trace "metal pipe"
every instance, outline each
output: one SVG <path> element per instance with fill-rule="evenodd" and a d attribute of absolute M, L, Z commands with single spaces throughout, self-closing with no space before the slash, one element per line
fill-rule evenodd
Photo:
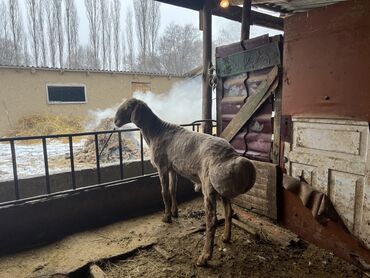
<path fill-rule="evenodd" d="M 141 130 L 137 128 L 133 128 L 131 129 L 119 130 L 119 129 L 104 131 L 87 132 L 79 133 L 60 134 L 48 135 L 32 136 L 28 136 L 12 137 L 0 138 L 0 142 L 9 142 L 12 140 L 16 141 L 35 140 L 41 140 L 42 138 L 51 139 L 64 138 L 68 138 L 69 136 L 78 137 L 85 136 L 89 136 L 97 134 L 106 134 L 110 133 L 129 132 L 133 132 Z M 183 124 L 179 125 L 184 127 L 193 125 L 192 124 L 192 123 L 188 124 Z M 207 121 L 211 121 L 209 120 L 199 120 L 201 121 L 196 121 L 193 123 L 199 122 L 199 123 Z"/>
<path fill-rule="evenodd" d="M 144 157 L 143 142 L 143 136 L 141 132 L 140 133 L 140 144 L 141 160 L 141 174 L 144 175 Z"/>
<path fill-rule="evenodd" d="M 42 138 L 43 151 L 44 163 L 45 170 L 46 188 L 47 194 L 51 194 L 50 183 L 49 169 L 48 160 L 47 147 L 46 142 L 46 138 Z"/>
<path fill-rule="evenodd" d="M 94 138 L 95 142 L 96 161 L 97 173 L 98 183 L 102 182 L 101 181 L 100 164 L 100 155 L 102 154 L 99 154 L 99 149 L 98 134 L 95 134 Z M 113 134 L 112 132 L 111 134 Z"/>
<path fill-rule="evenodd" d="M 212 89 L 210 85 L 210 74 L 209 69 L 211 68 L 212 58 L 212 12 L 211 1 L 203 1 L 202 17 L 203 31 L 203 78 L 202 101 L 202 119 L 211 119 L 212 115 Z M 210 123 L 204 123 L 204 133 L 210 134 L 212 129 Z"/>
<path fill-rule="evenodd" d="M 75 189 L 76 189 L 76 180 L 75 171 L 74 162 L 73 145 L 72 136 L 70 135 L 68 136 L 69 142 L 70 160 L 71 169 L 72 183 L 72 188 Z"/>
<path fill-rule="evenodd" d="M 123 178 L 123 164 L 122 147 L 122 139 L 121 132 L 118 133 L 119 148 L 119 152 L 120 168 L 120 176 L 122 180 Z"/>
<path fill-rule="evenodd" d="M 19 191 L 18 177 L 17 170 L 16 156 L 15 149 L 14 140 L 12 140 L 10 141 L 11 151 L 12 160 L 13 172 L 14 182 L 15 194 L 15 198 L 18 200 L 20 198 Z"/>
<path fill-rule="evenodd" d="M 111 133 L 110 134 L 108 138 L 102 148 L 101 152 L 99 153 L 99 157 L 100 157 L 107 145 L 111 138 L 113 134 L 113 132 Z M 115 128 L 114 127 L 113 131 L 117 130 Z"/>

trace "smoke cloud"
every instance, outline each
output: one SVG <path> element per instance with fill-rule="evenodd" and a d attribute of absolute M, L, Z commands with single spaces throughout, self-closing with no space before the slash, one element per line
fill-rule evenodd
<path fill-rule="evenodd" d="M 95 129 L 101 124 L 103 120 L 108 120 L 106 119 L 112 118 L 112 124 L 110 129 L 114 128 L 113 116 L 114 117 L 117 110 L 120 104 L 121 103 L 118 103 L 108 108 L 104 109 L 89 110 L 88 113 L 86 125 L 86 130 L 90 131 Z"/>
<path fill-rule="evenodd" d="M 173 123 L 180 124 L 187 124 L 202 118 L 202 80 L 201 76 L 197 76 L 197 77 L 177 82 L 173 85 L 169 92 L 160 94 L 153 92 L 142 92 L 138 91 L 134 92 L 133 97 L 141 100 L 147 103 L 150 108 L 163 120 Z M 215 118 L 215 101 L 214 100 L 213 109 L 213 118 Z"/>
<path fill-rule="evenodd" d="M 171 89 L 166 93 L 159 94 L 155 92 L 145 92 L 137 91 L 133 93 L 133 97 L 141 100 L 147 103 L 150 108 L 163 120 L 173 123 L 180 124 L 186 124 L 191 123 L 202 118 L 202 80 L 201 76 L 196 76 L 196 77 L 177 82 L 173 85 Z M 95 130 L 103 121 L 107 121 L 108 118 L 113 118 L 120 104 L 118 103 L 106 109 L 97 109 L 88 111 L 88 118 L 86 126 L 86 130 Z M 213 103 L 212 108 L 213 114 L 212 118 L 216 119 L 215 102 L 215 94 L 213 91 Z M 123 129 L 134 128 L 136 126 L 132 124 L 128 124 L 123 127 Z M 114 129 L 114 124 L 112 120 L 112 125 L 106 128 Z"/>

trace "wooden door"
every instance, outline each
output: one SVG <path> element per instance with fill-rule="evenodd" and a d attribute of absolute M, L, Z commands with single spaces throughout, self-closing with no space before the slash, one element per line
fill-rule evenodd
<path fill-rule="evenodd" d="M 278 166 L 280 145 L 280 101 L 276 101 L 280 96 L 281 36 L 271 38 L 266 35 L 258 38 L 216 48 L 216 71 L 218 76 L 217 97 L 217 118 L 219 135 L 229 141 L 240 154 L 255 161 L 257 168 L 257 181 L 254 187 L 246 194 L 241 195 L 234 199 L 234 203 L 242 207 L 250 209 L 274 219 L 277 219 L 277 187 L 281 179 Z"/>

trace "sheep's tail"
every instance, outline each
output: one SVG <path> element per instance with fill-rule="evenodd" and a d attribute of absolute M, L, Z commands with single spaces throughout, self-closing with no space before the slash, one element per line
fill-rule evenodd
<path fill-rule="evenodd" d="M 235 159 L 235 162 L 236 172 L 241 174 L 236 176 L 236 177 L 239 181 L 241 183 L 245 185 L 244 193 L 251 189 L 255 183 L 256 179 L 256 169 L 252 161 L 244 157 L 239 157 Z"/>
<path fill-rule="evenodd" d="M 244 157 L 239 156 L 234 158 L 220 164 L 210 170 L 210 180 L 215 190 L 222 196 L 228 198 L 233 198 L 237 196 L 246 192 L 252 188 L 255 182 L 256 178 L 256 169 L 252 162 L 248 159 Z"/>

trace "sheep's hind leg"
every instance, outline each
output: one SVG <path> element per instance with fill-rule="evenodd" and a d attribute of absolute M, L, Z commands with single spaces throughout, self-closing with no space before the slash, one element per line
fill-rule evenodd
<path fill-rule="evenodd" d="M 224 208 L 225 220 L 224 232 L 223 237 L 223 242 L 228 243 L 226 242 L 230 242 L 231 236 L 231 223 L 233 211 L 231 206 L 231 202 L 230 199 L 222 197 L 221 197 Z"/>
<path fill-rule="evenodd" d="M 171 218 L 170 203 L 169 184 L 168 181 L 169 177 L 169 173 L 167 172 L 163 172 L 159 171 L 159 176 L 161 184 L 162 191 L 161 191 L 164 204 L 165 208 L 165 211 L 162 221 L 166 223 L 170 223 L 172 222 Z"/>
<path fill-rule="evenodd" d="M 176 198 L 177 186 L 177 173 L 171 170 L 169 172 L 169 188 L 171 199 L 171 211 L 172 217 L 177 218 L 178 216 L 178 207 Z"/>
<path fill-rule="evenodd" d="M 197 266 L 206 266 L 209 259 L 211 259 L 213 251 L 214 240 L 217 222 L 216 213 L 216 193 L 212 187 L 210 183 L 204 188 L 204 199 L 206 222 L 206 237 L 204 246 L 201 254 L 197 261 Z"/>

